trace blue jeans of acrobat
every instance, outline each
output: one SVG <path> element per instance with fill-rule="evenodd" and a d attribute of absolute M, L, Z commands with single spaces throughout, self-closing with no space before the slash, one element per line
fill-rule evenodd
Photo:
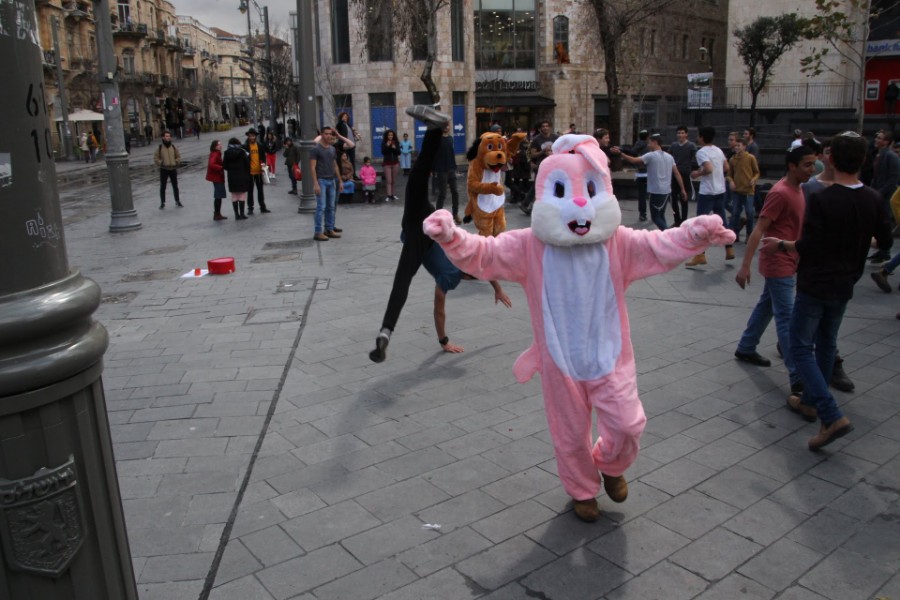
<path fill-rule="evenodd" d="M 828 383 L 831 379 L 836 351 L 836 340 L 848 300 L 820 300 L 798 290 L 795 299 L 791 322 L 790 337 L 790 351 L 798 374 L 804 386 L 803 399 L 804 404 L 815 406 L 819 419 L 827 427 L 843 416 L 828 388 Z"/>
<path fill-rule="evenodd" d="M 725 212 L 725 193 L 717 194 L 701 194 L 697 194 L 697 216 L 706 215 L 712 213 L 720 216 L 724 226 L 727 222 Z"/>
<path fill-rule="evenodd" d="M 749 354 L 756 352 L 762 335 L 773 318 L 775 319 L 777 337 L 780 345 L 785 365 L 788 371 L 791 384 L 800 382 L 800 378 L 796 371 L 792 355 L 790 351 L 790 330 L 795 290 L 794 276 L 785 277 L 765 278 L 763 290 L 757 303 L 751 314 L 737 348 L 738 352 Z"/>
<path fill-rule="evenodd" d="M 754 207 L 755 195 L 751 194 L 750 195 L 740 194 L 736 192 L 732 194 L 733 205 L 732 203 L 732 218 L 730 223 L 730 227 L 735 233 L 738 238 L 740 237 L 740 221 L 742 210 L 746 212 L 746 230 L 748 239 L 753 230 L 755 214 Z"/>
<path fill-rule="evenodd" d="M 320 192 L 316 197 L 315 228 L 315 234 L 323 233 L 323 214 L 324 216 L 324 227 L 326 231 L 330 231 L 334 229 L 335 219 L 336 195 L 336 183 L 334 179 L 318 179 Z"/>

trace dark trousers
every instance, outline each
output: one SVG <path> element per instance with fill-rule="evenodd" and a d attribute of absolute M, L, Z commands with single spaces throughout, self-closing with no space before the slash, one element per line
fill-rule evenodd
<path fill-rule="evenodd" d="M 647 211 L 647 177 L 639 177 L 635 179 L 637 188 L 639 215 L 642 217 L 646 217 Z"/>
<path fill-rule="evenodd" d="M 252 213 L 254 209 L 254 183 L 258 193 L 258 201 L 260 209 L 262 210 L 266 209 L 264 190 L 264 183 L 262 178 L 262 174 L 257 174 L 255 175 L 251 174 L 251 184 L 248 191 L 247 202 L 248 211 Z"/>
<path fill-rule="evenodd" d="M 295 192 L 297 191 L 297 181 L 294 174 L 294 165 L 286 165 L 286 166 L 291 184 L 291 190 Z"/>
<path fill-rule="evenodd" d="M 167 180 L 171 180 L 174 197 L 176 203 L 180 203 L 179 195 L 179 191 L 177 177 L 177 171 L 174 169 L 164 169 L 160 168 L 160 201 L 161 205 L 165 205 L 165 195 Z"/>
<path fill-rule="evenodd" d="M 685 220 L 689 218 L 688 209 L 688 202 L 694 195 L 693 183 L 690 178 L 690 171 L 680 173 L 685 190 L 689 196 L 688 198 L 683 197 L 680 189 L 674 176 L 672 178 L 672 205 L 674 222 L 677 227 Z"/>
<path fill-rule="evenodd" d="M 451 196 L 452 212 L 454 215 L 458 215 L 459 203 L 459 198 L 457 188 L 457 175 L 455 171 L 447 171 L 443 172 L 436 172 L 436 183 L 438 191 L 438 197 L 436 203 L 436 208 L 439 209 L 443 208 L 447 190 L 449 186 Z"/>
<path fill-rule="evenodd" d="M 412 166 L 406 187 L 402 225 L 403 231 L 403 243 L 387 308 L 381 326 L 393 331 L 407 299 L 412 280 L 422 263 L 426 253 L 434 243 L 423 231 L 423 222 L 434 210 L 428 199 L 428 185 L 431 168 L 440 145 L 443 132 L 439 129 L 432 128 L 426 132 L 419 155 Z"/>

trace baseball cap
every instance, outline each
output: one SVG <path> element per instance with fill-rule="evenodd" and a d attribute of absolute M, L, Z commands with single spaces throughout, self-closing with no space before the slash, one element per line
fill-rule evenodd
<path fill-rule="evenodd" d="M 491 126 L 490 131 L 493 132 L 500 132 L 502 131 L 502 127 L 498 124 L 495 124 Z"/>

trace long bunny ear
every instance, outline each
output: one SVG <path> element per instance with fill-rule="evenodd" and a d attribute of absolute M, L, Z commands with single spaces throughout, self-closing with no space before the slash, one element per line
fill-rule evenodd
<path fill-rule="evenodd" d="M 600 149 L 599 144 L 593 136 L 574 134 L 567 134 L 558 138 L 552 147 L 553 154 L 560 154 L 572 152 L 579 154 L 586 159 L 592 168 L 604 175 L 604 185 L 608 194 L 613 195 L 613 188 L 606 154 Z"/>

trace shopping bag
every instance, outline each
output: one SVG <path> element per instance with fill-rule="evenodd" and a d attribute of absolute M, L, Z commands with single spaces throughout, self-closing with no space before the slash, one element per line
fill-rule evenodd
<path fill-rule="evenodd" d="M 270 184 L 270 177 L 269 170 L 267 165 L 263 165 L 262 168 L 262 177 L 264 184 Z"/>

